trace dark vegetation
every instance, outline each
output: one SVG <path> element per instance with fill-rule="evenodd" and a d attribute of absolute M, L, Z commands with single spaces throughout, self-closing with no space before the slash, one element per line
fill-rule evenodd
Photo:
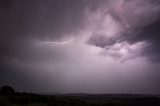
<path fill-rule="evenodd" d="M 122 95 L 118 94 L 114 95 L 110 94 L 98 94 L 100 95 L 94 94 L 72 94 L 54 95 L 42 95 L 30 93 L 24 93 L 16 92 L 12 87 L 8 86 L 2 86 L 0 90 L 0 106 L 160 106 L 160 96 L 158 95 L 126 95 L 128 94 Z"/>

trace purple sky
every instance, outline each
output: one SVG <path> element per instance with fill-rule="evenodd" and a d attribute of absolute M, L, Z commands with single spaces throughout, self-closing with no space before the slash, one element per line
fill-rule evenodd
<path fill-rule="evenodd" d="M 159 87 L 160 79 L 160 36 L 159 38 L 160 30 L 160 0 L 33 0 L 2 0 L 0 3 L 0 52 L 0 86 L 5 85 L 10 85 L 20 91 L 41 92 L 82 93 L 160 93 L 160 85 Z"/>

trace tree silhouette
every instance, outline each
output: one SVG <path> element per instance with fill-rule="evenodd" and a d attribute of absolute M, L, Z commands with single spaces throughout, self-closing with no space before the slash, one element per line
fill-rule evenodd
<path fill-rule="evenodd" d="M 2 86 L 0 90 L 0 94 L 5 95 L 10 95 L 15 93 L 15 91 L 12 87 L 8 86 Z"/>

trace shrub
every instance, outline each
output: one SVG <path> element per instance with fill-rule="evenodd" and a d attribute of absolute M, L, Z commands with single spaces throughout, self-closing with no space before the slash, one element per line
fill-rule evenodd
<path fill-rule="evenodd" d="M 10 95 L 15 93 L 15 91 L 12 87 L 8 86 L 2 86 L 0 90 L 0 94 L 5 95 Z"/>

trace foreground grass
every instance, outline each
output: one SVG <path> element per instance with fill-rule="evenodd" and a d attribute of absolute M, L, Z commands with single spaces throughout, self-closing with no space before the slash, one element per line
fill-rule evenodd
<path fill-rule="evenodd" d="M 47 96 L 37 95 L 33 94 L 23 93 L 15 93 L 17 94 L 9 95 L 0 95 L 0 106 L 143 106 L 160 106 L 160 100 L 159 96 L 151 96 L 127 95 L 65 95 Z"/>

